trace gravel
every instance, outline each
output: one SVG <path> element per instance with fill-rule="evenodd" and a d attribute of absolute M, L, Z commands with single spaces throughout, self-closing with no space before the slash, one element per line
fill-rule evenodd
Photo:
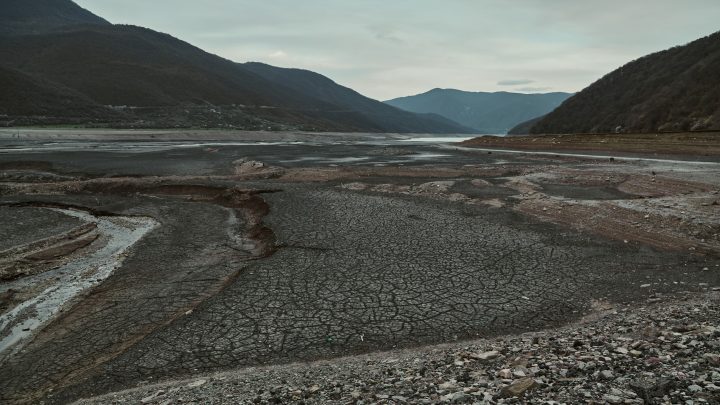
<path fill-rule="evenodd" d="M 194 403 L 212 404 L 239 403 L 273 404 L 277 403 L 398 404 L 410 403 L 487 404 L 528 403 L 533 404 L 585 403 L 636 404 L 651 403 L 720 404 L 720 292 L 709 292 L 704 294 L 688 293 L 654 299 L 642 305 L 617 306 L 591 315 L 573 325 L 541 332 L 336 359 L 305 364 L 295 364 L 238 370 L 185 380 L 145 386 L 80 402 L 84 404 L 101 403 L 154 403 L 161 404 Z"/>

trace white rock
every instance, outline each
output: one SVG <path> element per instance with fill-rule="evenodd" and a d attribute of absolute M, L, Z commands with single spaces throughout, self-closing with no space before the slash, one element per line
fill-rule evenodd
<path fill-rule="evenodd" d="M 448 382 L 443 383 L 438 386 L 440 389 L 447 390 L 451 390 L 457 387 L 457 385 L 456 383 L 452 381 L 448 381 Z"/>
<path fill-rule="evenodd" d="M 623 402 L 623 400 L 621 397 L 613 395 L 605 395 L 604 398 L 604 400 L 610 404 L 619 404 Z"/>
<path fill-rule="evenodd" d="M 703 390 L 703 388 L 698 385 L 694 384 L 688 387 L 688 389 L 691 393 L 695 393 L 702 392 Z"/>
<path fill-rule="evenodd" d="M 483 361 L 487 361 L 496 359 L 500 356 L 500 352 L 496 351 L 488 351 L 483 353 L 473 354 L 472 358 Z"/>

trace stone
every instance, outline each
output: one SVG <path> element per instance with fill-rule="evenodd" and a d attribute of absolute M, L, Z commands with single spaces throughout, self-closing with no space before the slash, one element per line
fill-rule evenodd
<path fill-rule="evenodd" d="M 252 160 L 248 160 L 243 158 L 244 159 L 239 159 L 233 162 L 235 166 L 235 173 L 239 175 L 247 173 L 254 172 L 266 169 L 266 165 L 262 162 Z"/>
<path fill-rule="evenodd" d="M 451 390 L 457 387 L 457 384 L 454 382 L 450 381 L 440 384 L 438 387 L 443 390 Z"/>
<path fill-rule="evenodd" d="M 524 378 L 514 382 L 509 386 L 503 388 L 500 392 L 500 397 L 503 398 L 521 397 L 525 395 L 526 392 L 536 387 L 537 383 L 534 379 L 530 378 Z"/>
<path fill-rule="evenodd" d="M 515 369 L 513 372 L 513 376 L 517 378 L 522 378 L 527 377 L 527 375 L 525 371 L 521 369 Z"/>
<path fill-rule="evenodd" d="M 703 388 L 698 385 L 694 384 L 689 386 L 688 387 L 688 391 L 692 393 L 698 393 L 703 391 Z"/>
<path fill-rule="evenodd" d="M 605 395 L 603 399 L 608 403 L 611 404 L 619 404 L 623 403 L 623 399 L 621 397 L 614 395 Z"/>
<path fill-rule="evenodd" d="M 703 355 L 703 359 L 713 366 L 720 366 L 720 354 L 711 353 L 707 353 Z"/>
<path fill-rule="evenodd" d="M 499 371 L 498 370 L 497 376 L 504 379 L 511 379 L 512 377 L 512 371 L 509 369 L 503 369 Z"/>
<path fill-rule="evenodd" d="M 602 370 L 599 375 L 603 379 L 604 379 L 608 380 L 613 379 L 614 375 L 612 371 L 610 370 Z"/>
<path fill-rule="evenodd" d="M 482 353 L 472 354 L 470 357 L 477 360 L 484 361 L 488 361 L 493 360 L 499 357 L 500 356 L 500 352 L 496 351 L 488 351 Z"/>

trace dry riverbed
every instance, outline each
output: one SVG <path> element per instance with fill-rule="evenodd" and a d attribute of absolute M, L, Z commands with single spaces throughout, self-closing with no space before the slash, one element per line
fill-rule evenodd
<path fill-rule="evenodd" d="M 264 134 L 207 134 L 103 133 L 90 140 L 60 132 L 0 138 L 0 213 L 6 237 L 0 246 L 0 401 L 10 403 L 64 403 L 108 393 L 95 401 L 232 403 L 243 402 L 453 402 L 458 403 L 532 401 L 639 403 L 643 395 L 634 380 L 646 379 L 666 401 L 716 401 L 718 336 L 717 289 L 720 285 L 720 162 L 711 157 L 689 160 L 627 155 L 618 158 L 479 150 L 433 140 L 429 142 L 369 134 L 353 135 L 352 143 L 341 135 L 293 134 L 266 142 L 253 141 Z M 183 381 L 155 386 L 155 381 Z"/>

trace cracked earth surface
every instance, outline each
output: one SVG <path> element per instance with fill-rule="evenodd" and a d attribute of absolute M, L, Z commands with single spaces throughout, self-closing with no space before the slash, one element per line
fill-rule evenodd
<path fill-rule="evenodd" d="M 220 147 L 218 152 L 183 149 L 180 158 L 173 150 L 140 154 L 143 163 L 154 153 L 163 176 L 154 177 L 152 165 L 138 167 L 131 154 L 107 164 L 115 178 L 97 176 L 115 152 L 44 152 L 30 156 L 7 154 L 0 156 L 4 168 L 29 170 L 0 185 L 2 212 L 13 210 L 19 221 L 35 218 L 31 211 L 50 206 L 81 207 L 96 214 L 152 217 L 160 225 L 132 246 L 119 269 L 69 304 L 19 352 L 3 360 L 0 369 L 0 400 L 19 403 L 42 401 L 60 403 L 160 380 L 240 367 L 285 363 L 535 330 L 561 325 L 589 313 L 593 298 L 628 303 L 652 293 L 708 289 L 718 284 L 717 256 L 717 171 L 715 166 L 687 169 L 680 163 L 670 171 L 637 163 L 603 162 L 545 157 L 500 156 L 477 152 L 440 150 L 452 156 L 433 161 L 412 161 L 413 153 L 428 155 L 432 147 L 402 146 L 403 153 L 368 153 L 378 146 L 323 146 L 318 148 L 302 145 L 295 148 L 271 146 Z M 662 222 L 645 217 L 648 204 L 672 217 L 695 207 L 694 215 L 667 245 L 652 242 L 664 236 Z M 312 153 L 327 157 L 326 162 L 337 162 L 340 155 L 367 155 L 372 162 L 324 165 L 298 158 Z M 596 224 L 581 221 L 590 211 L 561 209 L 566 206 L 587 207 L 600 217 Z M 18 302 L 6 292 L 0 298 L 10 307 Z M 631 210 L 633 215 L 615 216 L 613 208 Z M 187 167 L 202 167 L 202 176 L 188 174 Z M 66 228 L 47 229 L 42 236 L 65 232 Z M 25 236 L 4 245 L 27 243 Z M 392 163 L 401 158 L 409 159 L 405 164 Z M 596 211 L 604 203 L 608 211 Z"/>

